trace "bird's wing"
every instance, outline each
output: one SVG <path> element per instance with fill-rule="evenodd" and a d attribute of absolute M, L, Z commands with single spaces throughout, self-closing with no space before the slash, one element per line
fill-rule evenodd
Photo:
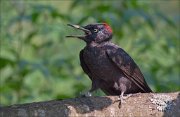
<path fill-rule="evenodd" d="M 152 92 L 152 91 L 148 86 L 143 76 L 143 75 L 138 67 L 132 58 L 121 48 L 112 48 L 111 46 L 111 49 L 106 50 L 107 55 L 110 60 L 122 71 L 122 73 L 138 87 L 144 92 Z"/>
<path fill-rule="evenodd" d="M 83 54 L 84 50 L 81 50 L 79 55 L 80 61 L 81 66 L 84 72 L 88 75 L 91 80 L 92 80 L 92 75 L 89 68 L 88 67 L 84 61 Z"/>

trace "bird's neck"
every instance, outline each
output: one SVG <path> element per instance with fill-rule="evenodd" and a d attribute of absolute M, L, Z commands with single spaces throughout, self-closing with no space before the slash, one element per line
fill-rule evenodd
<path fill-rule="evenodd" d="M 110 42 L 111 41 L 105 41 L 100 43 L 93 41 L 89 43 L 86 43 L 88 47 L 89 46 L 93 47 L 103 45 Z"/>

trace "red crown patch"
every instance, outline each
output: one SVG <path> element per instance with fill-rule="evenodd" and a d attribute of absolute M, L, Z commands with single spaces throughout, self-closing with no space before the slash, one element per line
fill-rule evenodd
<path fill-rule="evenodd" d="M 103 23 L 105 27 L 108 31 L 112 33 L 112 29 L 107 23 Z"/>

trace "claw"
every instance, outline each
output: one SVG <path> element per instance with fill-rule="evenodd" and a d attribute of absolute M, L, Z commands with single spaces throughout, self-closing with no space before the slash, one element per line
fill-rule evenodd
<path fill-rule="evenodd" d="M 83 94 L 80 94 L 80 97 L 91 97 L 93 95 L 89 92 L 87 92 Z"/>
<path fill-rule="evenodd" d="M 114 103 L 119 102 L 119 103 L 118 107 L 121 108 L 122 104 L 122 103 L 126 103 L 125 100 L 131 96 L 133 95 L 131 94 L 127 94 L 129 95 L 124 96 L 124 92 L 122 92 L 121 95 L 120 94 L 118 99 L 114 101 Z"/>

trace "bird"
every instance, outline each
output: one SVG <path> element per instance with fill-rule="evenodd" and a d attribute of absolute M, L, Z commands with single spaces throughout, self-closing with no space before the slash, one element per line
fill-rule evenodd
<path fill-rule="evenodd" d="M 133 59 L 130 56 L 124 49 L 117 45 L 112 42 L 111 40 L 113 36 L 113 31 L 109 24 L 105 23 L 93 23 L 85 26 L 76 25 L 72 24 L 66 24 L 69 26 L 82 31 L 84 32 L 84 35 L 70 35 L 65 37 L 67 37 L 76 38 L 82 40 L 86 43 L 86 46 L 80 52 L 79 56 L 80 60 L 80 64 L 83 70 L 89 77 L 92 82 L 92 86 L 90 90 L 87 92 L 91 94 L 94 90 L 100 89 L 107 95 L 119 95 L 120 107 L 122 102 L 126 99 L 124 95 L 130 95 L 136 93 L 151 93 L 152 91 L 145 80 L 145 79 L 140 69 Z"/>

